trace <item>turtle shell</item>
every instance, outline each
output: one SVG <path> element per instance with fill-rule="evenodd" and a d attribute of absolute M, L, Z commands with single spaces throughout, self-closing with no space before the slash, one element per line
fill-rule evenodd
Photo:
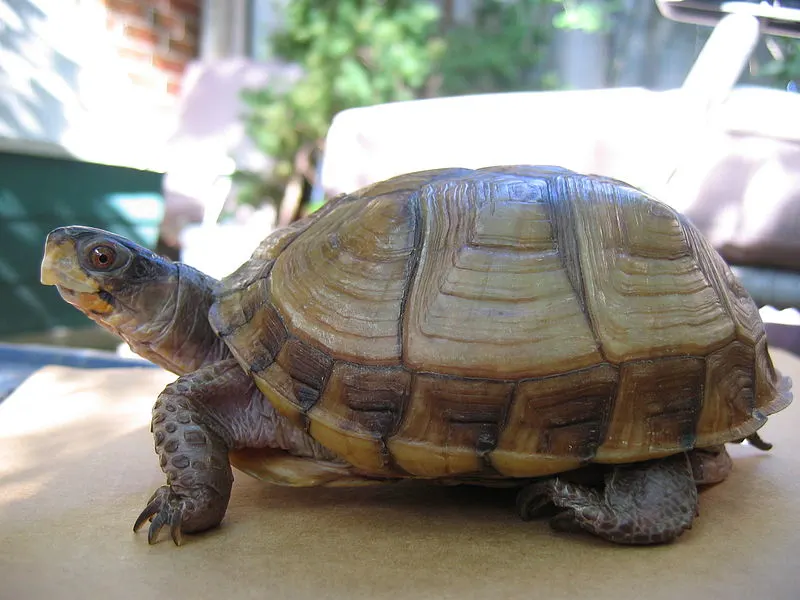
<path fill-rule="evenodd" d="M 243 266 L 227 278 L 210 314 L 212 325 L 272 404 L 325 446 L 362 471 L 377 476 L 426 477 L 533 477 L 564 471 L 590 463 L 635 462 L 740 439 L 760 429 L 767 417 L 790 403 L 789 384 L 773 368 L 757 306 L 705 238 L 680 213 L 619 181 L 552 167 L 511 166 L 477 170 L 449 169 L 399 176 L 330 201 L 318 213 L 270 236 Z"/>

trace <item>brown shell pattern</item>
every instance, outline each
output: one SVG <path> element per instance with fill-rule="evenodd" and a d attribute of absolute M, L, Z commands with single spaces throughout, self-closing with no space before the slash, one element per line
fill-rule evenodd
<path fill-rule="evenodd" d="M 448 169 L 401 176 L 329 202 L 319 213 L 269 237 L 249 262 L 228 278 L 211 315 L 211 322 L 270 401 L 323 444 L 365 472 L 377 475 L 425 477 L 531 477 L 559 472 L 590 463 L 632 462 L 739 439 L 752 433 L 791 401 L 788 382 L 773 370 L 758 309 L 719 256 L 697 230 L 675 211 L 622 182 L 556 168 L 519 166 L 478 170 Z"/>

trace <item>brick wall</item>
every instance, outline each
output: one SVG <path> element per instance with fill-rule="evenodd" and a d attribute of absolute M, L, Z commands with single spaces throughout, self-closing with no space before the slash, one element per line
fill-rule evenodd
<path fill-rule="evenodd" d="M 187 64 L 198 55 L 201 0 L 102 0 L 107 14 L 107 26 L 115 42 L 116 51 L 132 83 L 158 103 L 171 104 L 180 89 L 181 78 Z"/>

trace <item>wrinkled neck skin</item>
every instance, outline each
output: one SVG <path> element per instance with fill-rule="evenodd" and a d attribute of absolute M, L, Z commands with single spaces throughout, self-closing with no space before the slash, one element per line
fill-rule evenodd
<path fill-rule="evenodd" d="M 140 288 L 134 288 L 129 292 L 115 297 L 115 309 L 113 317 L 101 320 L 90 314 L 92 318 L 127 342 L 133 351 L 143 357 L 176 374 L 181 375 L 194 371 L 203 366 L 231 357 L 230 351 L 214 332 L 208 321 L 208 312 L 213 300 L 213 291 L 218 282 L 214 279 L 183 263 L 169 263 L 169 274 Z"/>
<path fill-rule="evenodd" d="M 218 281 L 185 264 L 159 260 L 151 265 L 152 276 L 128 286 L 121 282 L 112 287 L 113 311 L 108 315 L 85 313 L 126 341 L 137 354 L 178 375 L 193 373 L 202 367 L 214 364 L 215 368 L 202 371 L 187 383 L 189 390 L 225 388 L 225 397 L 207 408 L 210 415 L 219 414 L 215 421 L 217 429 L 231 448 L 267 447 L 285 450 L 294 455 L 319 459 L 332 460 L 333 456 L 304 431 L 295 427 L 278 413 L 258 389 L 252 379 L 245 375 L 224 342 L 215 334 L 207 318 Z"/>

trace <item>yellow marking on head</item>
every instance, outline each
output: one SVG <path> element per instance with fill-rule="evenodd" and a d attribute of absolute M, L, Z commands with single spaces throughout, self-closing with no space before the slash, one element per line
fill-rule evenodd
<path fill-rule="evenodd" d="M 62 237 L 55 237 L 51 235 L 47 238 L 40 276 L 41 283 L 45 285 L 57 285 L 75 292 L 87 294 L 97 293 L 100 288 L 78 265 L 77 252 L 74 239 Z"/>
<path fill-rule="evenodd" d="M 95 314 L 110 314 L 113 310 L 113 306 L 102 299 L 95 293 L 80 293 L 75 296 L 77 300 L 75 304 L 84 310 L 89 311 Z"/>

